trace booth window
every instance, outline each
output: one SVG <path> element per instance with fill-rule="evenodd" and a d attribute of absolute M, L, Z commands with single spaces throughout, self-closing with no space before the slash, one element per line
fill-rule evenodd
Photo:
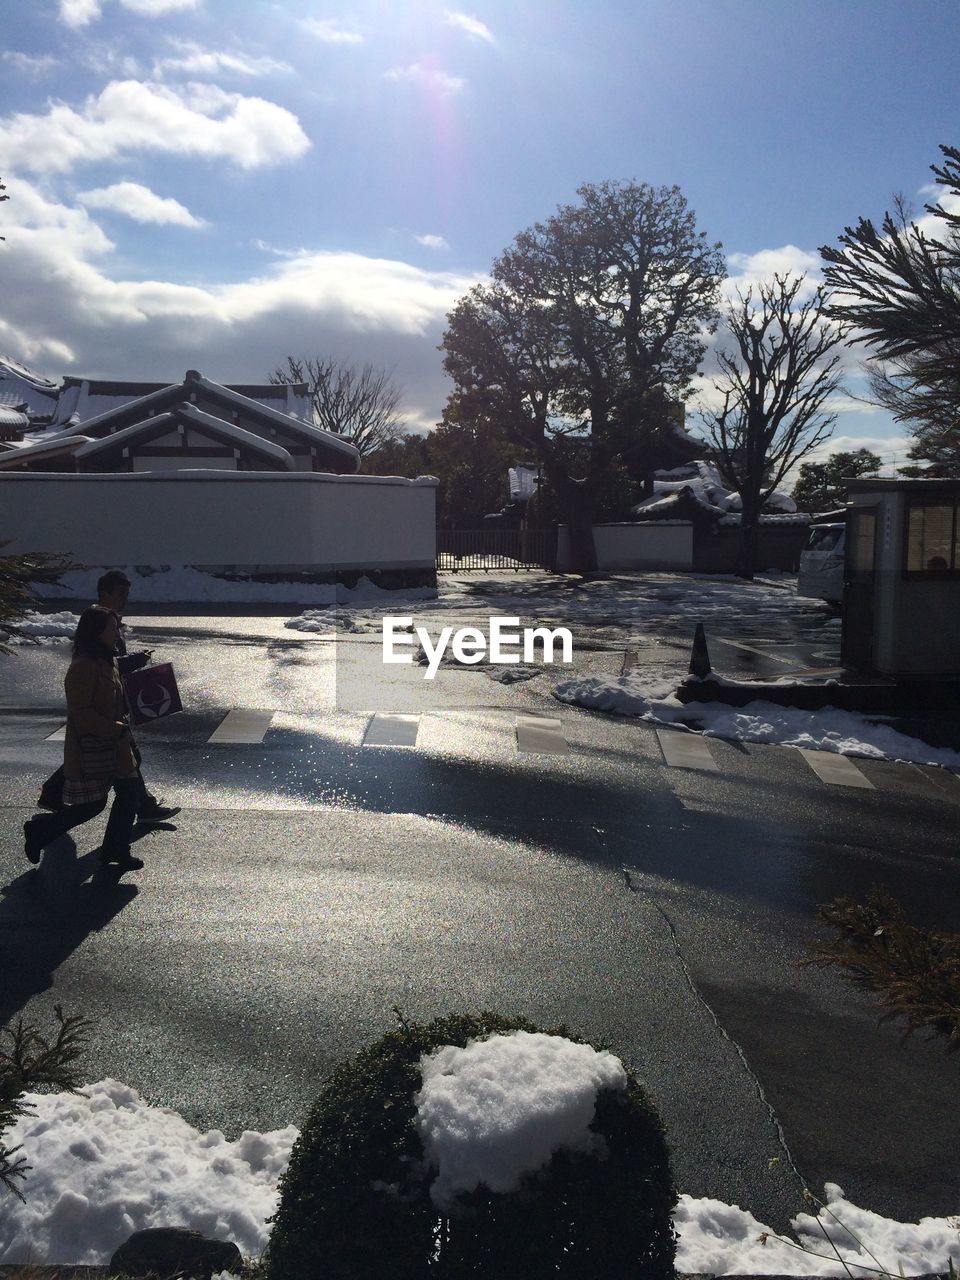
<path fill-rule="evenodd" d="M 906 558 L 904 567 L 909 575 L 935 576 L 960 571 L 960 555 L 957 505 L 940 503 L 911 504 L 908 509 Z"/>

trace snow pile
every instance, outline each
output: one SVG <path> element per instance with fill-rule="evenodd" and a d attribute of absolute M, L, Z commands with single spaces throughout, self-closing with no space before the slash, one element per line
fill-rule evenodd
<path fill-rule="evenodd" d="M 418 1110 L 417 1124 L 428 1162 L 438 1171 L 429 1193 L 440 1210 L 447 1209 L 458 1193 L 473 1191 L 482 1183 L 496 1194 L 514 1191 L 523 1176 L 541 1169 L 558 1150 L 592 1152 L 602 1140 L 588 1128 L 594 1118 L 597 1090 L 602 1087 L 625 1089 L 627 1079 L 621 1062 L 610 1053 L 557 1036 L 519 1031 L 468 1043 L 466 1047 L 443 1046 L 421 1060 L 423 1087 L 415 1099 Z"/>
<path fill-rule="evenodd" d="M 287 1164 L 297 1132 L 293 1127 L 265 1134 L 249 1131 L 230 1143 L 218 1129 L 201 1134 L 172 1110 L 151 1107 L 129 1086 L 109 1079 L 83 1088 L 79 1094 L 27 1095 L 35 1114 L 20 1118 L 5 1135 L 6 1145 L 24 1144 L 22 1153 L 33 1167 L 22 1187 L 25 1205 L 5 1191 L 0 1221 L 0 1262 L 97 1264 L 107 1261 L 115 1249 L 135 1230 L 184 1224 L 214 1238 L 234 1240 L 244 1255 L 257 1256 L 269 1238 L 266 1220 L 277 1208 L 277 1181 Z"/>
<path fill-rule="evenodd" d="M 960 753 L 949 748 L 934 747 L 853 712 L 830 707 L 809 711 L 757 701 L 738 708 L 715 702 L 681 703 L 675 694 L 676 678 L 650 678 L 635 671 L 619 677 L 578 677 L 558 683 L 553 692 L 558 700 L 604 711 L 633 716 L 652 724 L 696 724 L 703 734 L 733 741 L 768 743 L 873 758 L 895 760 L 954 768 L 960 767 Z"/>
<path fill-rule="evenodd" d="M 22 1153 L 33 1167 L 22 1187 L 27 1204 L 4 1192 L 0 1217 L 0 1264 L 103 1264 L 135 1229 L 180 1224 L 217 1238 L 234 1240 L 246 1256 L 257 1257 L 269 1239 L 267 1219 L 276 1209 L 278 1179 L 285 1169 L 298 1131 L 292 1127 L 267 1133 L 248 1131 L 231 1143 L 217 1129 L 201 1134 L 173 1111 L 149 1106 L 134 1090 L 111 1079 L 83 1087 L 79 1094 L 27 1095 L 35 1114 L 21 1118 L 3 1134 L 6 1145 L 24 1144 Z M 924 1217 L 918 1225 L 889 1220 L 846 1201 L 838 1187 L 826 1184 L 828 1208 L 862 1240 L 862 1248 L 823 1210 L 818 1219 L 803 1213 L 792 1224 L 808 1254 L 775 1236 L 746 1210 L 717 1201 L 681 1195 L 673 1219 L 679 1235 L 676 1270 L 689 1273 L 846 1275 L 824 1237 L 825 1230 L 850 1262 L 879 1257 L 890 1274 L 896 1275 L 902 1261 L 904 1274 L 946 1273 L 949 1260 L 960 1266 L 960 1219 Z M 606 1066 L 577 1068 L 585 1115 L 595 1093 L 589 1073 L 616 1076 L 615 1057 Z M 518 1067 L 523 1052 L 496 1065 L 505 1069 Z M 510 1086 L 532 1097 L 529 1083 L 523 1078 Z M 582 1134 L 588 1119 L 568 1128 Z"/>
<path fill-rule="evenodd" d="M 922 1218 L 919 1224 L 906 1224 L 883 1218 L 848 1201 L 837 1184 L 825 1184 L 826 1207 L 815 1216 L 803 1212 L 790 1221 L 797 1240 L 775 1235 L 749 1212 L 713 1199 L 680 1195 L 673 1221 L 679 1237 L 676 1263 L 677 1271 L 706 1274 L 865 1276 L 881 1268 L 890 1275 L 917 1275 L 948 1271 L 948 1259 L 956 1266 L 960 1253 L 960 1218 Z"/>
<path fill-rule="evenodd" d="M 279 603 L 331 605 L 337 601 L 359 602 L 401 598 L 431 599 L 437 596 L 436 588 L 425 587 L 394 591 L 379 587 L 363 576 L 352 589 L 333 583 L 308 583 L 300 581 L 259 582 L 243 578 L 223 578 L 186 565 L 163 566 L 108 566 L 90 567 L 64 574 L 59 585 L 44 585 L 37 588 L 38 595 L 50 599 L 96 599 L 96 581 L 108 567 L 121 567 L 131 580 L 131 603 Z"/>
<path fill-rule="evenodd" d="M 72 640 L 79 620 L 79 615 L 66 611 L 46 614 L 30 610 L 17 625 L 24 634 L 36 639 L 54 642 Z M 10 636 L 6 642 L 12 644 L 23 644 L 31 642 L 19 636 Z"/>
<path fill-rule="evenodd" d="M 334 632 L 364 633 L 377 629 L 374 623 L 359 621 L 340 611 L 336 605 L 329 605 L 322 609 L 307 610 L 299 616 L 285 621 L 284 627 L 307 633 L 328 634 Z M 339 591 L 347 591 L 344 587 Z"/>

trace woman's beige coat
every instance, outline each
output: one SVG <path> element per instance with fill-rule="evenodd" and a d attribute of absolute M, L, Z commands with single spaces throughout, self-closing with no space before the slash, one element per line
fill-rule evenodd
<path fill-rule="evenodd" d="M 131 737 L 125 731 L 125 706 L 122 682 L 114 659 L 76 656 L 70 664 L 64 680 L 68 714 L 64 750 L 64 772 L 67 779 L 78 780 L 84 778 L 79 738 L 88 735 L 116 741 L 116 761 L 115 776 L 127 776 L 136 770 Z"/>

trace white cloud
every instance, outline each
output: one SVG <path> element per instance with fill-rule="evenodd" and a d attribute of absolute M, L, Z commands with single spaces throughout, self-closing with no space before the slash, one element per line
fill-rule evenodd
<path fill-rule="evenodd" d="M 724 299 L 733 300 L 738 289 L 745 294 L 751 286 L 755 287 L 762 281 L 769 281 L 775 274 L 796 276 L 805 274 L 806 282 L 797 299 L 801 302 L 813 294 L 821 278 L 821 260 L 818 253 L 803 250 L 791 244 L 778 248 L 761 250 L 754 253 L 733 253 L 726 255 L 730 274 L 723 284 L 721 292 Z"/>
<path fill-rule="evenodd" d="M 99 188 L 78 193 L 77 200 L 87 208 L 105 209 L 123 214 L 140 223 L 163 225 L 168 224 L 198 228 L 206 225 L 203 220 L 195 216 L 183 205 L 175 199 L 161 197 L 141 184 L 125 181 L 103 188 Z"/>
<path fill-rule="evenodd" d="M 16 70 L 31 75 L 42 75 L 59 65 L 57 58 L 51 55 L 33 55 L 18 51 L 8 50 L 0 54 L 0 59 L 11 66 Z"/>
<path fill-rule="evenodd" d="M 109 269 L 110 241 L 85 210 L 51 203 L 27 182 L 18 182 L 17 199 L 0 206 L 5 303 L 0 345 L 13 357 L 29 361 L 54 376 L 69 371 L 95 376 L 158 380 L 198 367 L 220 381 L 256 382 L 290 354 L 325 354 L 395 370 L 410 425 L 420 430 L 435 426 L 449 389 L 437 349 L 448 312 L 478 278 L 450 272 L 423 270 L 404 262 L 349 253 L 323 253 L 301 250 L 275 256 L 238 282 L 203 284 L 113 278 Z"/>
<path fill-rule="evenodd" d="M 102 0 L 59 0 L 60 5 L 59 12 L 60 19 L 71 27 L 76 28 L 87 25 L 101 16 L 102 8 Z M 171 12 L 198 8 L 198 0 L 119 0 L 123 7 L 136 14 L 148 17 L 158 17 Z"/>
<path fill-rule="evenodd" d="M 364 37 L 354 30 L 343 26 L 338 20 L 332 19 L 305 18 L 300 20 L 300 26 L 309 33 L 324 43 L 335 44 L 358 44 L 363 43 Z"/>
<path fill-rule="evenodd" d="M 449 249 L 449 244 L 443 236 L 432 234 L 426 234 L 415 236 L 416 241 L 423 246 L 431 249 L 442 250 Z"/>
<path fill-rule="evenodd" d="M 400 82 L 406 81 L 426 86 L 444 93 L 454 93 L 460 91 L 467 82 L 462 78 L 451 76 L 441 70 L 426 67 L 416 62 L 407 66 L 394 68 L 385 73 L 385 78 Z"/>
<path fill-rule="evenodd" d="M 292 69 L 288 64 L 267 56 L 254 56 L 239 52 L 229 52 L 219 49 L 204 49 L 193 41 L 173 40 L 173 44 L 179 51 L 177 55 L 157 60 L 154 65 L 155 74 L 161 75 L 171 72 L 181 72 L 206 76 L 214 76 L 223 72 L 251 76 L 259 76 L 282 72 L 288 72 Z"/>
<path fill-rule="evenodd" d="M 69 26 L 76 28 L 86 25 L 100 16 L 101 8 L 99 0 L 60 0 L 59 18 Z"/>
<path fill-rule="evenodd" d="M 136 151 L 156 151 L 229 159 L 243 168 L 252 168 L 298 157 L 311 146 L 296 117 L 287 110 L 264 99 L 226 92 L 213 86 L 193 84 L 176 88 L 130 80 L 110 82 L 98 96 L 89 96 L 80 111 L 62 102 L 51 103 L 45 115 L 17 114 L 0 119 L 0 162 L 8 169 L 39 172 L 65 172 L 82 163 L 114 159 Z"/>
<path fill-rule="evenodd" d="M 494 36 L 488 27 L 477 18 L 461 12 L 447 10 L 445 16 L 447 22 L 458 27 L 471 36 L 492 43 L 494 42 Z"/>
<path fill-rule="evenodd" d="M 143 16 L 158 17 L 170 12 L 197 9 L 200 0 L 120 0 L 121 4 L 130 11 Z"/>

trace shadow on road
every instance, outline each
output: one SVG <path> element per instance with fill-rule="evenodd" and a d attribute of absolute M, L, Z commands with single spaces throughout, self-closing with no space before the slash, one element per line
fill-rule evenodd
<path fill-rule="evenodd" d="M 63 837 L 48 848 L 40 865 L 0 888 L 0 936 L 4 941 L 3 979 L 0 985 L 0 1024 L 7 1022 L 25 1007 L 31 998 L 53 986 L 53 974 L 91 934 L 102 929 L 138 895 L 137 887 L 102 872 L 97 854 L 91 853 L 78 858 L 71 838 Z"/>

